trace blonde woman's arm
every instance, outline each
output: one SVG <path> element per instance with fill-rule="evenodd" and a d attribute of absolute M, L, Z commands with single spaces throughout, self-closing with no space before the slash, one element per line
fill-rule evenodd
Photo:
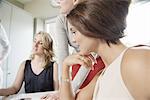
<path fill-rule="evenodd" d="M 16 77 L 14 82 L 12 86 L 8 88 L 0 89 L 0 96 L 6 96 L 14 94 L 19 92 L 20 89 L 22 85 L 24 78 L 24 74 L 25 62 L 23 62 L 20 66 Z"/>

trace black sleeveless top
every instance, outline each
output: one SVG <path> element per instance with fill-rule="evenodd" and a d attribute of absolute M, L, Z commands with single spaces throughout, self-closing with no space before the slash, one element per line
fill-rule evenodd
<path fill-rule="evenodd" d="M 53 73 L 53 64 L 54 62 L 49 63 L 47 66 L 40 74 L 36 75 L 33 71 L 31 67 L 31 60 L 27 60 L 25 66 L 24 74 L 25 88 L 25 92 L 27 93 L 42 92 L 48 91 L 52 91 L 54 90 Z"/>

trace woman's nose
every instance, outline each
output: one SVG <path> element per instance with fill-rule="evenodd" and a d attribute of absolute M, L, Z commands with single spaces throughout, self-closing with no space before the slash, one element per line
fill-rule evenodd
<path fill-rule="evenodd" d="M 72 39 L 72 42 L 75 43 L 76 43 L 76 41 L 73 37 Z"/>
<path fill-rule="evenodd" d="M 38 45 L 37 41 L 36 43 L 35 41 L 34 46 L 37 47 Z"/>

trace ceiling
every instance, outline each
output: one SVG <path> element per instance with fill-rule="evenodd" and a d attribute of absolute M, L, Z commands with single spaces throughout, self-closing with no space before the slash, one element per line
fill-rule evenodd
<path fill-rule="evenodd" d="M 33 17 L 45 19 L 56 16 L 59 14 L 59 8 L 57 7 L 53 7 L 51 4 L 50 0 L 6 0 L 9 2 L 19 7 L 32 14 Z"/>
<path fill-rule="evenodd" d="M 15 0 L 23 4 L 29 3 L 30 2 L 34 0 Z"/>

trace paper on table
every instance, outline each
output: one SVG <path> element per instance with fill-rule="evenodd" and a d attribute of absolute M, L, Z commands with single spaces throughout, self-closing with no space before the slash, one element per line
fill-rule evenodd
<path fill-rule="evenodd" d="M 34 93 L 20 94 L 12 95 L 2 100 L 41 100 L 41 96 L 42 97 L 49 94 L 55 94 L 59 92 L 57 91 L 51 91 L 47 92 L 40 92 Z"/>

